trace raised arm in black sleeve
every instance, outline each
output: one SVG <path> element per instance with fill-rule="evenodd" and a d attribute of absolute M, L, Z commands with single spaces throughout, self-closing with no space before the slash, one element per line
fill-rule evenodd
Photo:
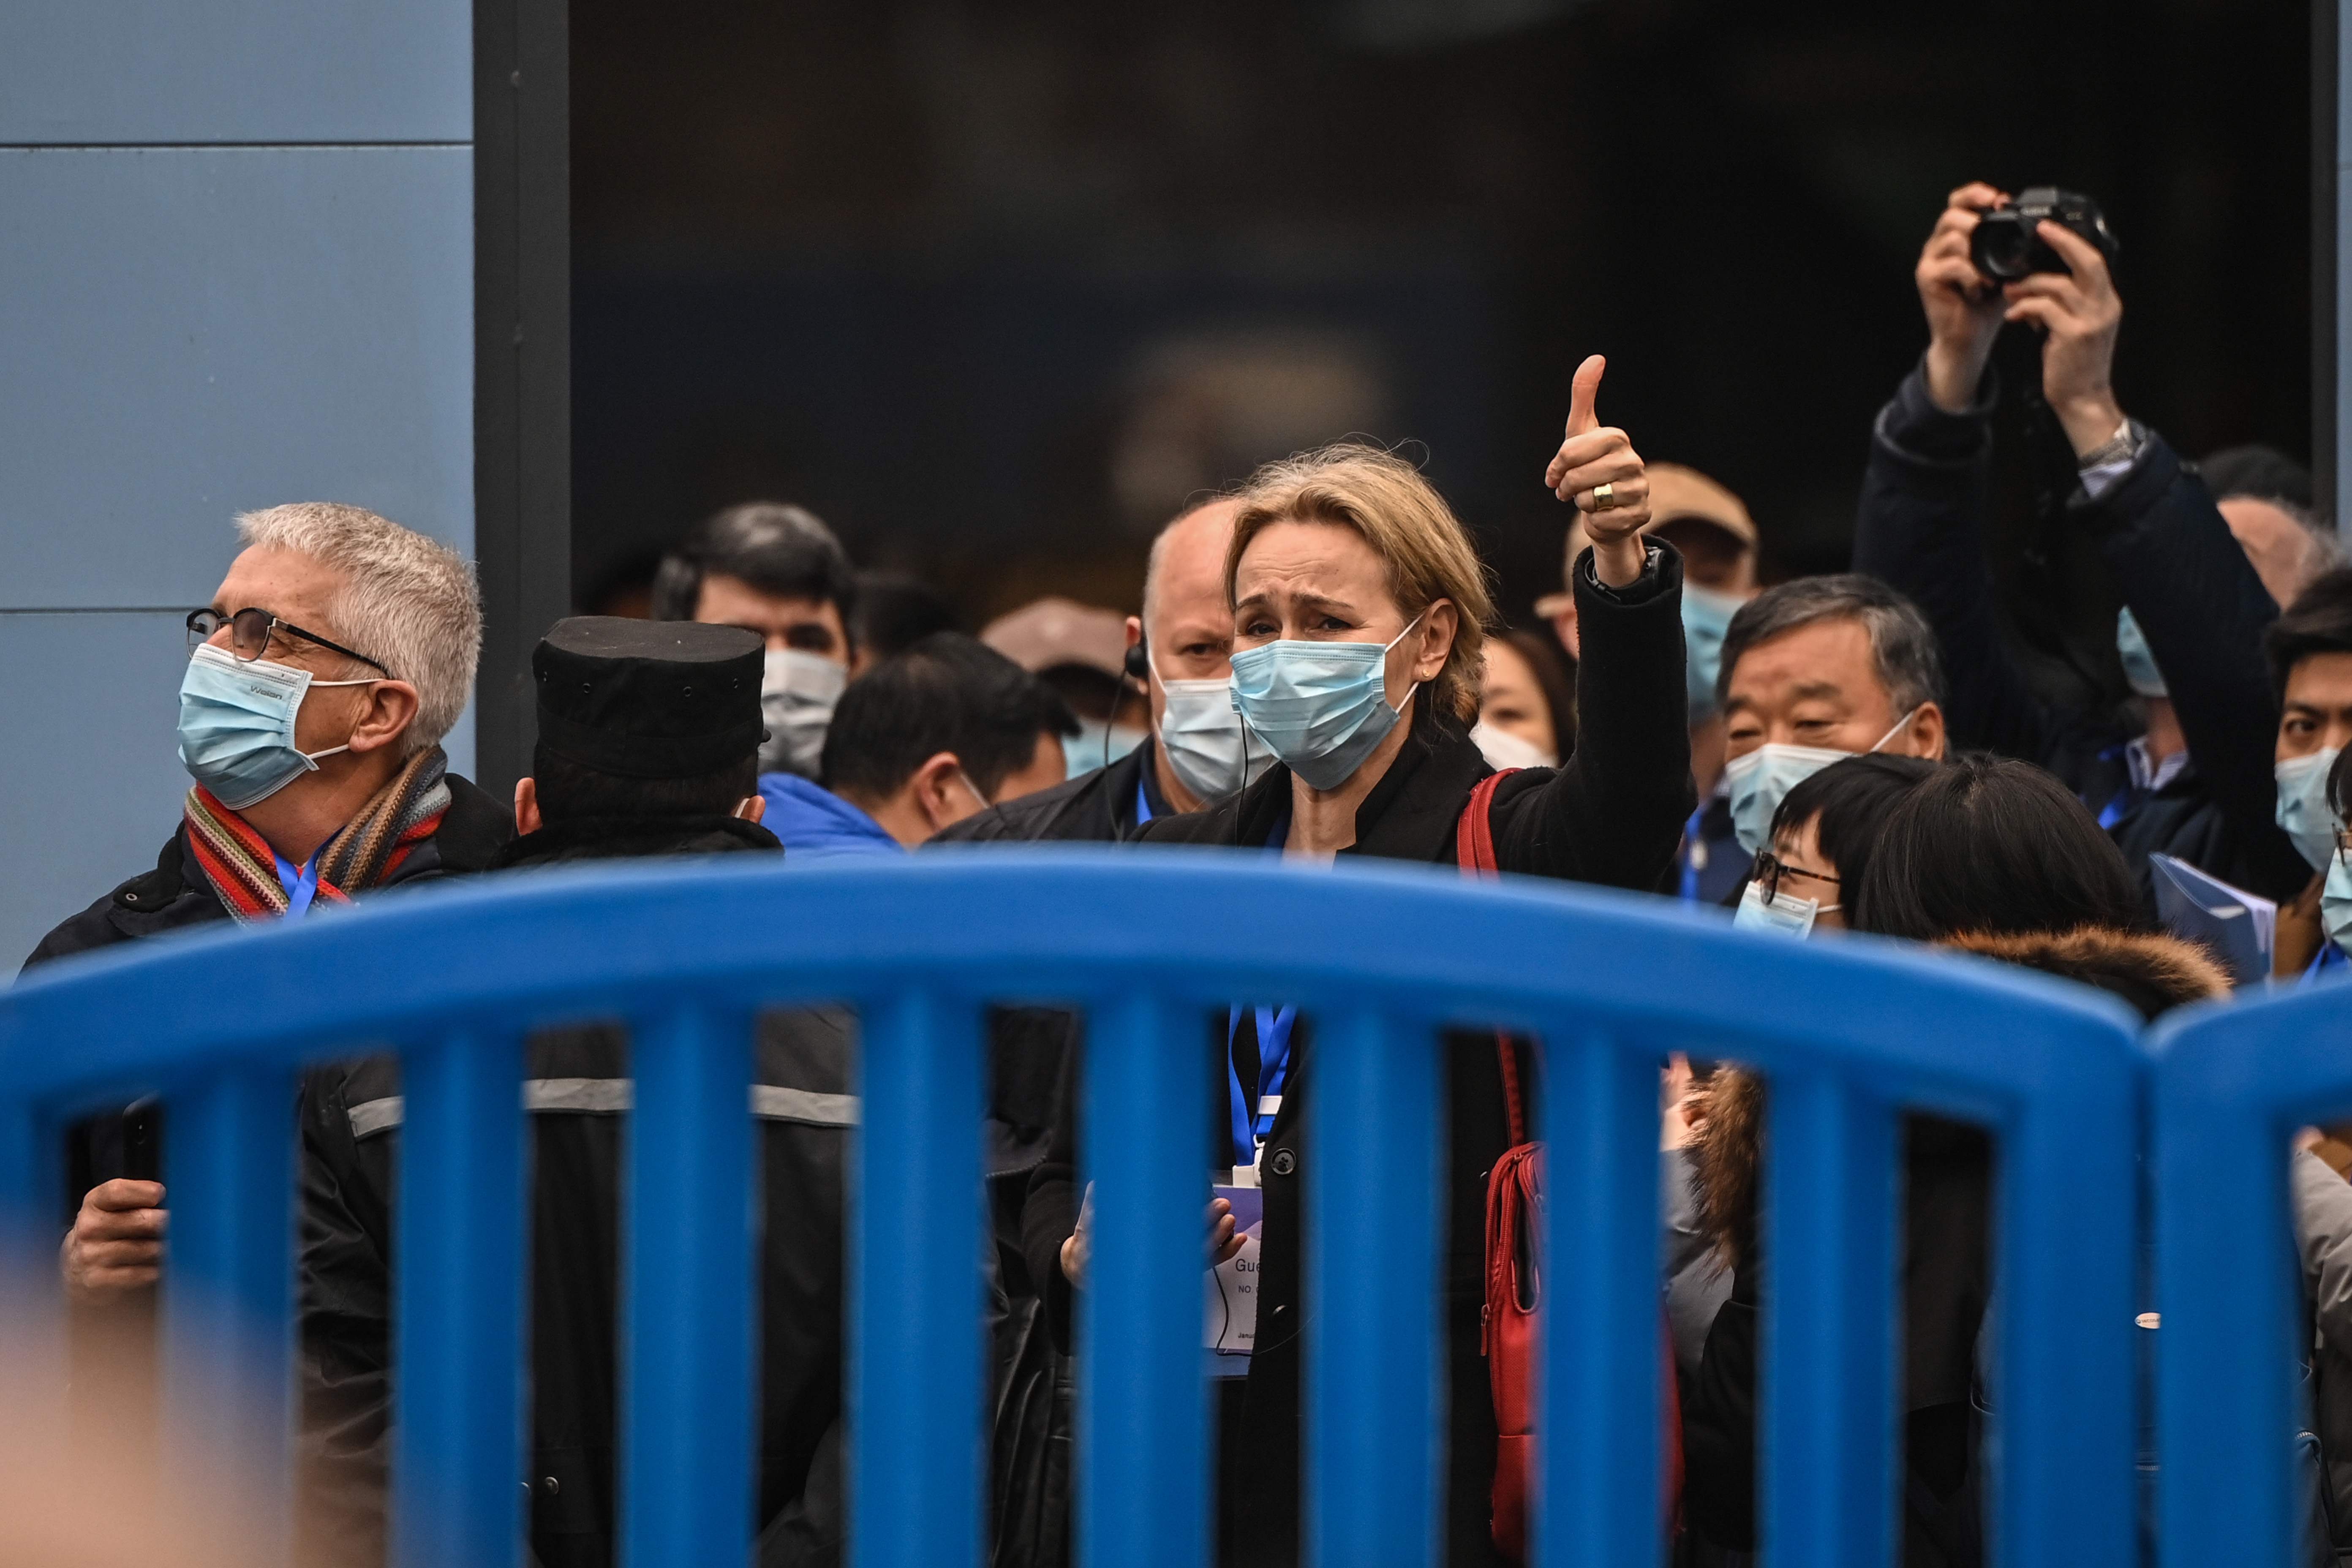
<path fill-rule="evenodd" d="M 2084 785 L 2074 759 L 2100 749 L 2111 737 L 2077 734 L 2082 725 L 2037 699 L 2006 650 L 1998 626 L 1995 590 L 1982 539 L 1988 500 L 1994 378 L 1987 374 L 1976 405 L 1959 415 L 1946 413 L 1929 398 L 1921 370 L 1915 368 L 1876 418 L 1858 512 L 1852 569 L 1885 582 L 1917 605 L 1937 635 L 1947 679 L 1946 721 L 1955 748 L 1987 749 L 2050 767 L 2074 788 Z"/>
<path fill-rule="evenodd" d="M 1620 590 L 1600 584 L 1588 548 L 1571 575 L 1580 616 L 1581 649 L 1578 668 L 1579 733 L 1575 753 L 1560 769 L 1513 775 L 1497 787 L 1492 812 L 1497 864 L 1506 871 L 1550 876 L 1645 891 L 1662 888 L 1696 795 L 1691 775 L 1681 606 L 1682 563 L 1671 546 L 1653 541 L 1643 576 Z"/>
<path fill-rule="evenodd" d="M 2274 744 L 2280 712 L 2263 653 L 2263 637 L 2278 609 L 2200 479 L 2183 467 L 2162 437 L 2147 431 L 2138 459 L 2129 472 L 2096 501 L 2077 494 L 2070 516 L 2091 530 L 2158 664 L 2200 783 L 2227 819 L 2237 843 L 2230 864 L 2204 868 L 2273 897 L 2292 897 L 2309 879 L 2309 868 L 2275 823 Z"/>

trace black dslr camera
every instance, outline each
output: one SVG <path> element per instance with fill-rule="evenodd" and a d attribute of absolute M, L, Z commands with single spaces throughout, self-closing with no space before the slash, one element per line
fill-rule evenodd
<path fill-rule="evenodd" d="M 2035 231 L 2039 221 L 2053 221 L 2097 247 L 2111 265 L 2120 248 L 2096 203 L 2085 195 L 2052 187 L 2035 187 L 2025 190 L 2011 205 L 1984 213 L 1970 237 L 1971 262 L 1982 276 L 1996 284 L 2011 282 L 2036 272 L 2064 273 L 2070 270 L 2064 261 Z"/>

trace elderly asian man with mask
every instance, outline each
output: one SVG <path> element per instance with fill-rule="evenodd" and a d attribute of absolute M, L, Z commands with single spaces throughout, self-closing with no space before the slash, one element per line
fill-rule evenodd
<path fill-rule="evenodd" d="M 1853 574 L 1801 579 L 1764 591 L 1734 615 L 1725 637 L 1717 694 L 1726 726 L 1725 779 L 1738 842 L 1749 856 L 1768 848 L 1774 815 L 1792 786 L 1847 755 L 1874 752 L 1940 760 L 1946 753 L 1946 731 L 1940 700 L 1943 679 L 1933 634 L 1915 605 L 1876 580 Z"/>

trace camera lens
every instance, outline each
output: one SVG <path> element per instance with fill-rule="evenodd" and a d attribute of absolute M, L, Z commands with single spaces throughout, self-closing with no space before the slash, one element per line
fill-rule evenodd
<path fill-rule="evenodd" d="M 2003 215 L 1989 215 L 1978 226 L 1972 237 L 1972 259 L 1979 271 L 1993 279 L 2006 281 L 2026 277 L 2031 269 L 2031 231 L 2016 221 L 1999 221 Z"/>

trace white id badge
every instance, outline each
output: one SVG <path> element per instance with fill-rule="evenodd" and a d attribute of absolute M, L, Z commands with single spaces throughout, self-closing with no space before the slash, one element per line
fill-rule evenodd
<path fill-rule="evenodd" d="M 1242 1245 L 1237 1255 L 1206 1273 L 1204 1341 L 1210 1375 L 1223 1377 L 1246 1376 L 1255 1342 L 1263 1219 L 1263 1192 L 1257 1186 L 1214 1186 L 1213 1194 L 1231 1205 Z"/>

